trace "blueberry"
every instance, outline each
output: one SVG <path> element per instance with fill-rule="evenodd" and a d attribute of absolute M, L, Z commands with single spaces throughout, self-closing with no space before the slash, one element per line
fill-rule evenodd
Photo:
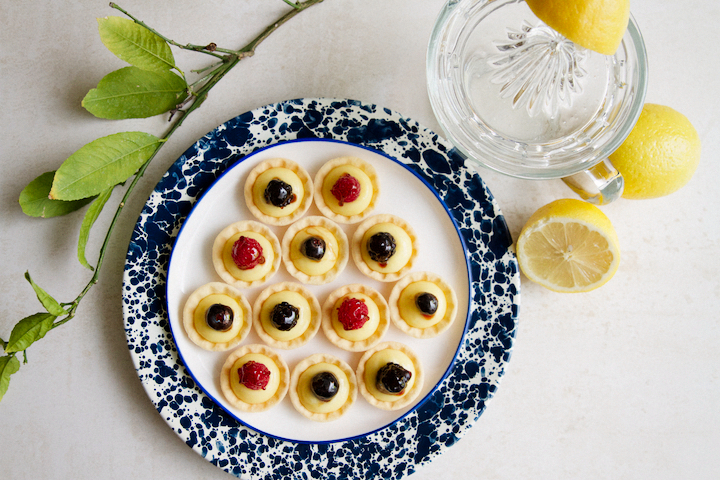
<path fill-rule="evenodd" d="M 386 263 L 395 252 L 396 248 L 396 243 L 394 238 L 389 232 L 380 232 L 371 236 L 367 243 L 367 247 L 368 253 L 371 259 L 379 263 Z"/>
<path fill-rule="evenodd" d="M 296 197 L 293 193 L 291 185 L 279 179 L 271 179 L 264 192 L 264 197 L 267 202 L 277 207 L 281 208 L 286 206 L 295 201 Z"/>
<path fill-rule="evenodd" d="M 312 378 L 311 387 L 313 394 L 319 399 L 326 402 L 332 399 L 337 394 L 339 387 L 339 383 L 335 375 L 330 372 L 325 371 L 317 374 Z"/>
<path fill-rule="evenodd" d="M 378 370 L 376 377 L 376 386 L 379 391 L 386 394 L 394 395 L 398 395 L 402 394 L 408 382 L 413 374 L 401 366 L 393 362 L 389 362 Z"/>
<path fill-rule="evenodd" d="M 275 305 L 271 313 L 271 323 L 279 330 L 284 331 L 288 331 L 296 326 L 299 316 L 299 312 L 298 308 L 286 302 L 282 302 L 276 305 Z"/>
<path fill-rule="evenodd" d="M 436 296 L 428 292 L 418 294 L 415 298 L 415 303 L 417 307 L 423 314 L 428 315 L 433 315 L 437 311 L 438 307 L 438 300 Z"/>
<path fill-rule="evenodd" d="M 227 331 L 232 327 L 234 315 L 231 308 L 222 304 L 212 304 L 206 312 L 206 322 L 209 327 L 217 331 Z"/>
<path fill-rule="evenodd" d="M 325 254 L 326 242 L 322 238 L 313 236 L 306 239 L 303 243 L 301 248 L 301 252 L 307 257 L 313 260 L 321 260 Z"/>

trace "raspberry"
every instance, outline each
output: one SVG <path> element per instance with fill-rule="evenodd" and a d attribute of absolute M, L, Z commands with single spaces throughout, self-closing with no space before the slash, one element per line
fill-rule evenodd
<path fill-rule="evenodd" d="M 341 206 L 345 203 L 354 201 L 359 197 L 361 188 L 360 183 L 356 178 L 345 172 L 335 183 L 330 191 L 338 201 L 340 206 Z"/>
<path fill-rule="evenodd" d="M 343 326 L 345 330 L 355 330 L 361 328 L 369 319 L 369 310 L 363 299 L 347 298 L 342 303 L 338 309 L 338 319 Z"/>
<path fill-rule="evenodd" d="M 265 260 L 262 247 L 258 241 L 248 237 L 242 236 L 233 244 L 231 255 L 235 264 L 239 269 L 244 270 L 252 269 L 259 264 L 264 264 Z"/>
<path fill-rule="evenodd" d="M 244 364 L 241 368 L 238 369 L 239 382 L 248 388 L 254 390 L 264 390 L 268 385 L 271 372 L 264 364 L 250 360 Z"/>

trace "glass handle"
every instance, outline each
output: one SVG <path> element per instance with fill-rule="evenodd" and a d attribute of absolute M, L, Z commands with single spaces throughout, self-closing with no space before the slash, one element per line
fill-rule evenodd
<path fill-rule="evenodd" d="M 610 203 L 618 198 L 622 195 L 624 184 L 623 177 L 611 163 L 606 159 L 587 170 L 562 179 L 572 190 L 585 200 L 596 205 L 602 205 Z"/>

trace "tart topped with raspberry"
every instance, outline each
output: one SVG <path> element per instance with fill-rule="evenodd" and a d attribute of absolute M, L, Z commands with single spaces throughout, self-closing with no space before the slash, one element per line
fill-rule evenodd
<path fill-rule="evenodd" d="M 279 240 L 265 225 L 254 221 L 243 221 L 232 224 L 221 231 L 215 239 L 213 246 L 212 255 L 214 268 L 223 281 L 237 287 L 247 287 L 264 283 L 272 277 L 279 267 L 281 258 L 281 248 Z"/>
<path fill-rule="evenodd" d="M 280 402 L 285 396 L 289 387 L 289 370 L 285 361 L 268 346 L 251 344 L 241 347 L 232 352 L 225 361 L 221 370 L 220 383 L 221 391 L 229 403 L 234 407 L 244 411 L 253 412 L 265 411 Z"/>
<path fill-rule="evenodd" d="M 343 230 L 336 224 L 327 218 L 319 216 L 311 216 L 302 219 L 289 227 L 282 239 L 283 262 L 289 273 L 302 283 L 316 285 L 328 283 L 336 278 L 346 266 L 349 256 L 349 242 Z"/>
<path fill-rule="evenodd" d="M 282 157 L 261 162 L 248 173 L 244 188 L 244 195 L 247 206 L 251 213 L 259 220 L 267 224 L 279 226 L 289 225 L 304 215 L 311 205 L 313 198 L 313 182 L 306 170 L 296 163 Z"/>
<path fill-rule="evenodd" d="M 205 350 L 216 351 L 225 351 L 235 346 L 245 339 L 250 330 L 252 321 L 251 309 L 248 302 L 240 291 L 226 284 L 218 282 L 211 282 L 196 289 L 188 298 L 183 309 L 183 325 L 191 341 Z"/>
<path fill-rule="evenodd" d="M 379 184 L 377 174 L 371 164 L 359 158 L 346 156 L 334 159 L 324 164 L 315 176 L 315 203 L 325 216 L 339 223 L 348 224 L 357 223 L 369 215 L 374 208 L 379 194 Z"/>
<path fill-rule="evenodd" d="M 430 338 L 438 335 L 448 329 L 455 319 L 458 308 L 456 295 L 452 287 L 439 276 L 430 272 L 415 272 L 405 276 L 394 285 L 388 301 L 392 320 L 395 326 L 406 333 L 417 338 Z"/>
<path fill-rule="evenodd" d="M 356 372 L 360 391 L 364 398 L 373 405 L 384 410 L 398 410 L 411 404 L 420 394 L 423 384 L 423 372 L 417 355 L 406 345 L 396 342 L 384 342 L 366 351 L 360 358 Z"/>
<path fill-rule="evenodd" d="M 352 256 L 355 263 L 362 273 L 373 279 L 385 282 L 396 281 L 412 268 L 414 260 L 417 255 L 417 237 L 411 226 L 401 218 L 388 214 L 381 214 L 369 218 L 359 225 L 352 238 Z"/>
<path fill-rule="evenodd" d="M 389 327 L 387 303 L 381 294 L 372 288 L 361 284 L 351 284 L 340 288 L 332 292 L 323 304 L 323 319 L 322 328 L 327 338 L 334 344 L 344 350 L 356 352 L 366 350 L 379 342 Z"/>
<path fill-rule="evenodd" d="M 299 413 L 312 420 L 323 422 L 335 420 L 346 413 L 357 397 L 357 383 L 355 374 L 351 367 L 344 361 L 328 354 L 315 354 L 306 358 L 297 364 L 292 373 L 289 394 L 292 404 Z"/>
<path fill-rule="evenodd" d="M 315 336 L 320 327 L 322 314 L 319 302 L 309 290 L 301 285 L 290 282 L 283 282 L 264 289 L 258 296 L 254 303 L 253 308 L 254 323 L 256 332 L 264 342 L 276 348 L 287 349 L 296 348 L 306 343 Z"/>

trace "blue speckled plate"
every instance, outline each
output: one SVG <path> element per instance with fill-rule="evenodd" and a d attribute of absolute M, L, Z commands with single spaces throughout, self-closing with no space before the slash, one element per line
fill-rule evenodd
<path fill-rule="evenodd" d="M 477 419 L 495 390 L 510 354 L 519 304 L 519 274 L 505 222 L 495 202 L 481 179 L 445 141 L 415 122 L 386 109 L 349 100 L 299 99 L 263 107 L 236 117 L 202 138 L 174 163 L 155 188 L 139 218 L 129 246 L 124 277 L 123 301 L 126 335 L 138 374 L 149 396 L 164 419 L 185 442 L 213 464 L 241 478 L 399 478 L 410 473 L 456 442 Z M 197 385 L 180 358 L 169 323 L 165 299 L 166 275 L 174 239 L 197 200 L 227 168 L 251 153 L 284 141 L 313 138 L 332 139 L 369 148 L 395 159 L 425 182 L 446 205 L 465 244 L 470 271 L 469 308 L 466 334 L 457 351 L 457 357 L 445 377 L 420 404 L 395 421 L 375 431 L 336 441 L 291 441 L 254 431 L 219 406 Z"/>

